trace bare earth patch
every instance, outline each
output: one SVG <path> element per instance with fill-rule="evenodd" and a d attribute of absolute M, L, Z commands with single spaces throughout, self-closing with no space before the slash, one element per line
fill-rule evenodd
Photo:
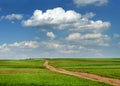
<path fill-rule="evenodd" d="M 95 81 L 107 83 L 112 85 L 119 86 L 120 86 L 120 80 L 118 79 L 109 78 L 97 75 L 93 74 L 86 73 L 78 72 L 74 72 L 63 69 L 56 68 L 48 64 L 48 61 L 45 61 L 44 66 L 48 69 L 52 71 L 54 71 L 60 73 L 67 74 L 75 76 L 82 78 L 83 78 Z"/>

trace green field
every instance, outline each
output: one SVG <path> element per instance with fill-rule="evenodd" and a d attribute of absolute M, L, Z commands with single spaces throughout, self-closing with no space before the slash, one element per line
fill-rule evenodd
<path fill-rule="evenodd" d="M 50 60 L 50 64 L 58 68 L 62 68 L 73 71 L 84 72 L 95 74 L 108 77 L 113 78 L 120 79 L 120 60 L 119 58 L 109 59 L 111 58 L 107 59 L 102 58 L 104 59 L 94 59 L 90 58 L 92 59 L 52 59 Z"/>
<path fill-rule="evenodd" d="M 110 86 L 110 85 L 103 83 L 93 81 L 76 77 L 68 75 L 61 74 L 53 72 L 43 67 L 43 62 L 44 64 L 45 59 L 29 59 L 27 60 L 0 60 L 0 86 Z M 59 62 L 64 62 L 69 61 L 67 62 L 73 61 L 74 63 L 74 61 L 70 59 L 66 60 L 62 59 L 56 59 L 58 60 L 52 59 L 54 60 L 50 60 L 52 65 L 59 67 L 61 67 L 69 69 L 68 67 L 77 67 L 76 65 L 68 64 L 70 65 L 65 64 L 61 64 L 61 66 Z M 79 61 L 78 62 L 81 60 L 76 59 L 75 61 Z M 72 69 L 70 68 L 70 69 L 71 71 Z"/>

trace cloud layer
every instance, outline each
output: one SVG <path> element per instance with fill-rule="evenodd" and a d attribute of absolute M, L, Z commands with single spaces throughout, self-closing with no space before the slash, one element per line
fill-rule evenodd
<path fill-rule="evenodd" d="M 94 57 L 95 56 L 99 56 L 97 55 L 101 56 L 101 52 L 102 51 L 91 48 L 86 48 L 82 46 L 78 45 L 69 44 L 65 43 L 61 43 L 59 40 L 59 42 L 55 41 L 38 41 L 40 42 L 36 41 L 23 41 L 21 42 L 16 42 L 9 44 L 4 44 L 0 45 L 0 56 L 3 56 L 4 59 L 11 58 L 29 58 L 33 57 L 31 58 L 44 57 L 72 57 L 76 56 L 74 57 L 79 57 L 84 55 L 85 57 L 89 56 L 90 58 L 90 55 Z M 9 54 L 9 58 L 8 56 Z"/>
<path fill-rule="evenodd" d="M 92 54 L 92 56 L 102 56 L 101 51 L 99 47 L 107 47 L 110 45 L 109 42 L 111 38 L 110 39 L 109 35 L 102 33 L 105 32 L 110 26 L 110 22 L 106 21 L 98 20 L 92 20 L 92 18 L 97 14 L 90 12 L 91 13 L 82 14 L 78 13 L 73 10 L 69 10 L 65 11 L 63 8 L 59 7 L 53 9 L 49 9 L 44 12 L 41 10 L 35 10 L 33 14 L 28 20 L 24 20 L 22 23 L 24 26 L 29 27 L 36 27 L 45 31 L 46 32 L 46 36 L 50 38 L 50 40 L 39 42 L 40 45 L 45 46 L 41 48 L 44 50 L 49 52 L 46 53 L 54 52 L 55 53 L 59 53 L 58 55 L 62 53 L 64 56 L 64 54 L 67 55 L 71 54 L 71 56 L 74 54 L 76 54 L 76 56 L 84 55 L 84 56 Z M 66 36 L 59 37 L 52 32 L 55 31 L 53 32 L 60 31 L 62 32 L 66 31 Z M 57 36 L 56 40 L 55 38 Z"/>
<path fill-rule="evenodd" d="M 98 20 L 94 20 L 92 19 L 96 14 L 92 12 L 84 14 L 79 13 L 73 10 L 67 10 L 67 11 L 60 7 L 56 7 L 58 8 L 50 9 L 49 9 L 44 12 L 41 10 L 35 10 L 33 14 L 29 19 L 25 20 L 22 21 L 22 25 L 26 27 L 33 27 L 38 28 L 38 31 L 42 31 L 40 33 L 44 34 L 46 38 L 33 41 L 28 41 L 16 42 L 9 44 L 4 44 L 0 45 L 0 53 L 6 53 L 8 52 L 16 54 L 21 56 L 32 57 L 37 57 L 35 56 L 44 57 L 82 57 L 82 56 L 86 57 L 91 56 L 91 57 L 102 56 L 102 53 L 100 47 L 107 47 L 110 45 L 109 42 L 111 38 L 106 34 L 104 32 L 109 29 L 110 25 L 111 25 L 109 21 Z M 8 18 L 9 20 L 16 19 L 20 19 L 23 17 L 19 17 L 11 15 L 5 17 L 3 18 Z"/>
<path fill-rule="evenodd" d="M 95 20 L 97 21 L 91 20 L 95 15 L 95 14 L 91 12 L 84 15 L 83 15 L 72 10 L 68 10 L 66 11 L 62 8 L 58 7 L 56 8 L 47 10 L 47 11 L 43 13 L 41 10 L 35 10 L 32 17 L 27 20 L 25 20 L 21 23 L 25 26 L 30 27 L 35 27 L 44 28 L 44 29 L 49 31 L 49 30 L 53 31 L 62 30 L 67 30 L 66 34 L 69 34 L 68 37 L 63 38 L 63 41 L 72 42 L 76 44 L 82 45 L 86 45 L 105 46 L 109 46 L 108 40 L 109 42 L 110 38 L 108 35 L 102 33 L 110 27 L 110 22 L 105 22 L 101 20 Z M 51 38 L 55 38 L 55 35 L 51 32 L 47 32 L 47 34 L 46 35 Z M 59 42 L 59 39 L 58 40 Z"/>
<path fill-rule="evenodd" d="M 8 14 L 10 15 L 2 16 L 1 19 L 13 20 L 18 19 L 16 20 L 21 20 L 23 17 L 23 15 L 21 14 Z"/>
<path fill-rule="evenodd" d="M 78 7 L 83 6 L 90 5 L 94 5 L 98 6 L 108 3 L 108 0 L 73 0 L 73 1 Z"/>
<path fill-rule="evenodd" d="M 63 8 L 59 7 L 56 8 L 47 10 L 47 11 L 43 13 L 42 10 L 35 10 L 35 12 L 34 12 L 32 17 L 29 19 L 22 22 L 23 25 L 29 27 L 35 27 L 46 28 L 60 30 L 67 29 L 75 31 L 83 31 L 88 30 L 92 32 L 102 31 L 110 26 L 110 23 L 108 22 L 104 22 L 101 20 L 94 21 L 89 19 L 90 18 L 91 18 L 95 15 L 92 13 L 90 13 L 83 15 L 72 10 L 65 11 Z"/>

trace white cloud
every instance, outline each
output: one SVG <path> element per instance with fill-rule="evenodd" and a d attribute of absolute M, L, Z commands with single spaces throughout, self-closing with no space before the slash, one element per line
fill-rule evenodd
<path fill-rule="evenodd" d="M 108 0 L 73 0 L 73 1 L 79 8 L 81 6 L 94 5 L 98 6 L 108 3 Z"/>
<path fill-rule="evenodd" d="M 47 33 L 46 35 L 52 39 L 54 39 L 56 37 L 53 32 L 50 32 L 54 30 L 59 30 L 63 31 L 65 30 L 68 32 L 65 34 L 70 34 L 66 37 L 61 39 L 63 39 L 62 42 L 67 42 L 69 46 L 70 42 L 71 43 L 75 44 L 76 47 L 76 45 L 85 46 L 109 46 L 109 42 L 110 38 L 108 35 L 102 33 L 110 27 L 110 22 L 99 20 L 97 20 L 95 21 L 91 19 L 95 16 L 95 13 L 89 12 L 91 13 L 85 13 L 87 14 L 83 15 L 72 10 L 67 10 L 66 12 L 63 8 L 59 7 L 56 7 L 58 8 L 50 9 L 46 10 L 46 12 L 42 12 L 42 10 L 35 10 L 35 12 L 34 12 L 32 17 L 27 20 L 26 20 L 21 23 L 25 26 L 32 27 L 38 27 L 43 29 L 44 28 Z M 60 41 L 59 38 L 58 41 Z"/>
<path fill-rule="evenodd" d="M 66 36 L 66 40 L 67 40 L 73 43 L 74 44 L 88 46 L 88 45 L 95 46 L 109 46 L 109 42 L 110 38 L 108 35 L 106 35 L 99 33 L 89 33 L 85 34 L 75 33 L 71 33 L 73 34 L 69 34 L 67 38 Z"/>
<path fill-rule="evenodd" d="M 65 12 L 65 10 L 63 8 L 59 7 L 56 8 L 47 10 L 44 14 L 41 10 L 35 10 L 35 11 L 32 17 L 29 19 L 25 21 L 23 21 L 23 25 L 25 26 L 29 26 L 33 27 L 40 26 L 40 27 L 45 26 L 49 26 L 50 27 L 51 25 L 52 28 L 59 29 L 65 29 L 66 27 L 67 26 L 71 23 L 75 22 L 79 20 L 81 16 L 80 14 L 75 12 L 76 11 L 70 10 Z"/>
<path fill-rule="evenodd" d="M 58 57 L 63 55 L 72 57 L 73 56 L 75 55 L 79 57 L 79 56 L 83 56 L 87 55 L 88 56 L 90 55 L 95 56 L 102 55 L 101 50 L 100 52 L 101 47 L 109 46 L 109 42 L 111 38 L 106 34 L 103 32 L 110 28 L 110 22 L 106 21 L 98 20 L 92 20 L 92 19 L 95 15 L 96 14 L 91 12 L 83 15 L 72 10 L 67 10 L 66 12 L 63 8 L 59 7 L 56 7 L 58 8 L 50 9 L 49 9 L 44 12 L 41 10 L 35 10 L 35 11 L 31 17 L 27 20 L 22 21 L 22 24 L 27 27 L 35 27 L 39 28 L 39 31 L 46 33 L 46 36 L 50 38 L 49 40 L 45 40 L 41 41 L 42 40 L 35 41 L 29 44 L 25 44 L 26 42 L 30 42 L 29 41 L 19 42 L 11 44 L 11 45 L 9 44 L 10 47 L 18 48 L 22 49 L 30 47 L 30 49 L 35 49 L 40 52 L 47 52 L 43 54 L 45 54 L 50 56 L 58 56 Z M 63 34 L 61 35 L 63 36 L 57 36 L 57 39 L 56 36 L 57 34 L 52 33 L 59 31 L 60 31 L 60 34 L 57 35 Z M 61 32 L 66 31 L 63 33 Z M 20 47 L 21 46 L 23 47 Z"/>
<path fill-rule="evenodd" d="M 99 49 L 89 48 L 86 47 L 82 45 L 76 45 L 69 43 L 67 43 L 63 42 L 65 43 L 58 41 L 24 41 L 20 42 L 16 42 L 9 44 L 5 44 L 7 43 L 0 45 L 0 58 L 12 58 L 10 59 L 14 58 L 12 59 L 16 58 L 20 59 L 21 58 L 28 58 L 32 57 L 32 58 L 36 57 L 34 58 L 41 57 L 75 57 L 73 56 L 78 57 L 84 57 L 82 56 L 86 57 L 92 55 L 90 56 L 94 56 L 98 55 L 97 56 L 101 54 L 101 51 Z"/>
<path fill-rule="evenodd" d="M 96 33 L 92 34 L 86 34 L 81 37 L 83 39 L 97 39 L 102 37 L 103 35 L 99 33 Z"/>
<path fill-rule="evenodd" d="M 97 28 L 97 29 L 100 28 L 106 28 L 110 26 L 110 23 L 108 22 L 103 22 L 100 20 L 96 20 L 98 21 L 91 21 L 91 23 L 90 27 Z"/>
<path fill-rule="evenodd" d="M 29 19 L 22 22 L 22 23 L 24 26 L 33 27 L 38 27 L 48 29 L 48 28 L 51 29 L 61 30 L 66 29 L 74 31 L 89 31 L 94 32 L 103 31 L 108 28 L 109 28 L 110 24 L 109 22 L 105 22 L 101 20 L 94 21 L 89 19 L 90 18 L 92 18 L 95 14 L 91 12 L 85 15 L 83 15 L 72 10 L 65 11 L 63 8 L 59 7 L 56 8 L 47 10 L 47 11 L 43 13 L 42 10 L 35 10 L 35 12 L 34 12 L 32 17 Z"/>
<path fill-rule="evenodd" d="M 0 46 L 0 52 L 10 52 L 10 49 L 7 44 L 4 44 Z"/>
<path fill-rule="evenodd" d="M 71 29 L 71 31 L 80 31 L 80 32 L 94 32 L 94 33 L 99 33 L 99 32 L 102 32 L 109 28 L 111 24 L 109 22 L 104 22 L 100 20 L 94 21 L 93 20 L 90 20 L 90 21 L 85 19 L 82 19 L 83 22 L 80 23 L 80 24 L 76 25 L 77 27 L 74 27 L 74 29 Z M 75 29 L 76 28 L 76 29 Z"/>
<path fill-rule="evenodd" d="M 20 20 L 24 17 L 23 16 L 22 14 L 8 14 L 10 15 L 2 16 L 1 19 L 2 19 L 15 20 L 15 19 Z"/>
<path fill-rule="evenodd" d="M 80 39 L 80 33 L 73 33 L 71 34 L 65 39 L 69 40 L 73 40 Z"/>
<path fill-rule="evenodd" d="M 63 54 L 63 57 L 68 56 L 66 57 L 70 56 L 68 57 L 74 57 L 75 54 L 75 57 L 79 57 L 84 56 L 84 57 L 88 56 L 91 57 L 89 56 L 95 57 L 93 56 L 98 56 L 102 55 L 101 50 L 100 49 L 88 48 L 84 46 L 79 45 L 79 44 L 76 45 L 69 43 L 70 44 L 66 43 L 54 42 L 43 42 L 42 44 L 47 52 L 48 49 L 50 54 L 51 51 L 54 51 L 52 52 L 58 54 L 58 57 L 61 57 Z"/>
<path fill-rule="evenodd" d="M 38 54 L 35 53 L 39 51 L 37 50 L 40 46 L 39 42 L 35 41 L 23 41 L 21 42 L 17 42 L 11 43 L 9 44 L 5 43 L 1 45 L 0 46 L 0 59 L 23 59 L 32 57 L 32 58 L 36 57 L 36 59 L 39 55 L 39 53 L 36 53 Z"/>
<path fill-rule="evenodd" d="M 7 45 L 10 47 L 14 47 L 19 48 L 27 49 L 31 48 L 32 49 L 40 47 L 39 46 L 39 45 L 37 41 L 25 41 L 21 42 L 16 42 L 12 44 Z"/>
<path fill-rule="evenodd" d="M 46 35 L 52 39 L 54 39 L 56 37 L 54 33 L 52 32 L 47 32 Z"/>
<path fill-rule="evenodd" d="M 87 19 L 92 18 L 96 15 L 95 13 L 91 12 L 89 13 L 87 13 L 84 15 L 82 17 Z"/>
<path fill-rule="evenodd" d="M 114 35 L 113 33 L 113 38 L 120 38 L 120 34 L 115 33 Z"/>
<path fill-rule="evenodd" d="M 49 42 L 41 42 L 42 45 L 45 46 L 46 49 L 58 50 L 62 48 L 62 45 L 59 43 L 55 42 L 51 42 L 47 41 Z"/>
<path fill-rule="evenodd" d="M 69 35 L 66 39 L 70 41 L 71 40 L 80 40 L 83 39 L 81 40 L 90 39 L 97 39 L 102 37 L 103 35 L 99 33 L 87 34 L 82 35 L 79 33 L 73 33 Z"/>
<path fill-rule="evenodd" d="M 21 50 L 19 49 L 23 50 L 27 49 L 25 50 L 29 49 L 27 50 L 31 49 L 35 49 L 39 47 L 39 43 L 36 41 L 23 41 L 21 42 L 16 42 L 9 44 L 3 43 L 5 44 L 0 45 L 0 52 L 9 52 L 15 49 L 16 50 Z"/>

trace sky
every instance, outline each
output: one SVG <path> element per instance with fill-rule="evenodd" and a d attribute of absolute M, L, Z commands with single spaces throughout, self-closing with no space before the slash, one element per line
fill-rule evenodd
<path fill-rule="evenodd" d="M 91 58 L 119 58 L 120 56 L 120 19 L 120 4 L 119 6 L 120 2 L 119 0 L 50 0 L 1 0 L 0 3 L 0 59 L 15 59 L 38 58 Z"/>

